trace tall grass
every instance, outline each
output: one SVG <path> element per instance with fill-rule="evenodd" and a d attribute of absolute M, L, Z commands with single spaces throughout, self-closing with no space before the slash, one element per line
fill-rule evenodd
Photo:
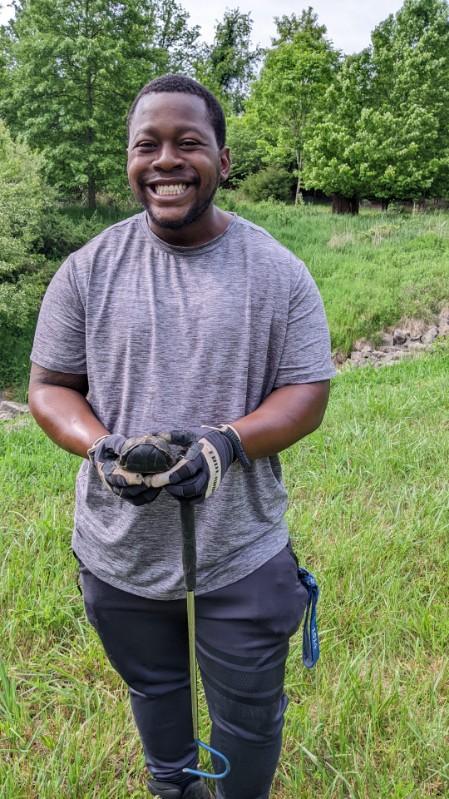
<path fill-rule="evenodd" d="M 321 589 L 319 612 L 322 656 L 311 673 L 302 667 L 300 635 L 293 639 L 286 678 L 289 697 L 283 751 L 272 799 L 422 799 L 449 796 L 449 658 L 448 654 L 449 492 L 447 473 L 449 450 L 448 346 L 440 343 L 431 355 L 379 370 L 368 368 L 343 374 L 334 381 L 328 413 L 321 429 L 283 454 L 284 472 L 291 498 L 288 520 L 299 559 L 318 576 Z M 3 506 L 0 546 L 0 795 L 6 799 L 118 799 L 146 797 L 143 759 L 124 689 L 84 616 L 70 544 L 74 477 L 79 460 L 56 448 L 30 421 L 0 424 L 0 494 Z M 205 734 L 206 714 L 202 704 L 202 727 Z"/>
<path fill-rule="evenodd" d="M 354 341 L 363 336 L 374 337 L 385 327 L 396 324 L 402 317 L 419 317 L 430 320 L 442 303 L 449 301 L 449 212 L 432 212 L 412 215 L 393 210 L 385 213 L 364 209 L 358 217 L 334 216 L 326 206 L 290 206 L 272 203 L 245 204 L 236 202 L 227 200 L 232 209 L 271 232 L 278 240 L 304 260 L 312 273 L 322 293 L 331 331 L 333 349 L 348 354 Z"/>
<path fill-rule="evenodd" d="M 385 327 L 396 324 L 404 317 L 421 317 L 429 321 L 442 304 L 449 301 L 449 212 L 439 212 L 411 215 L 392 210 L 384 214 L 364 209 L 358 217 L 333 216 L 327 206 L 305 206 L 295 207 L 272 202 L 242 203 L 230 192 L 219 194 L 219 204 L 266 228 L 280 241 L 306 262 L 322 293 L 330 325 L 333 350 L 348 354 L 354 341 L 361 337 L 375 337 Z M 60 209 L 47 234 L 52 260 L 46 271 L 48 280 L 62 258 L 109 225 L 133 213 L 137 209 L 98 208 L 94 213 L 79 207 Z M 0 388 L 13 383 L 18 398 L 25 399 L 28 374 L 28 354 L 31 348 L 34 320 L 25 331 L 3 331 L 0 343 Z"/>
<path fill-rule="evenodd" d="M 368 368 L 342 373 L 334 380 L 328 412 L 321 429 L 283 454 L 284 472 L 290 495 L 288 521 L 299 559 L 317 575 L 322 590 L 319 613 L 322 657 L 312 673 L 302 667 L 300 635 L 293 640 L 287 674 L 288 706 L 282 757 L 272 799 L 423 799 L 449 796 L 449 658 L 448 653 L 449 493 L 447 467 L 449 454 L 448 341 L 441 340 L 429 355 L 379 370 Z M 73 483 L 79 460 L 56 448 L 29 419 L 0 424 L 0 795 L 1 799 L 143 799 L 146 795 L 143 759 L 123 685 L 106 660 L 101 647 L 85 619 L 70 544 L 73 509 Z M 271 204 L 241 205 L 228 198 L 228 206 L 266 228 L 307 262 L 323 293 L 335 348 L 347 350 L 354 339 L 370 335 L 405 316 L 429 316 L 449 297 L 448 214 L 409 215 L 363 213 L 356 219 L 332 217 L 326 209 L 285 207 Z M 26 377 L 26 344 L 17 356 Z M 205 705 L 201 706 L 202 729 L 207 725 Z"/>

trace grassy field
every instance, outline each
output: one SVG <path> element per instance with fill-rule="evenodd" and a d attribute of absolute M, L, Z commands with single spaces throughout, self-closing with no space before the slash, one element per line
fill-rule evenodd
<path fill-rule="evenodd" d="M 365 209 L 358 217 L 333 216 L 325 206 L 307 206 L 300 211 L 291 206 L 274 206 L 268 202 L 249 205 L 235 205 L 237 211 L 268 230 L 281 242 L 306 262 L 320 289 L 325 304 L 332 336 L 332 348 L 348 354 L 354 341 L 363 336 L 374 337 L 383 327 L 396 324 L 401 318 L 419 317 L 429 320 L 440 304 L 449 298 L 449 213 L 445 212 L 412 215 L 391 212 L 382 214 Z"/>
<path fill-rule="evenodd" d="M 306 262 L 319 286 L 324 300 L 331 330 L 333 350 L 347 354 L 355 340 L 366 335 L 374 338 L 384 326 L 397 324 L 401 318 L 419 317 L 429 321 L 442 303 L 449 301 L 449 212 L 438 212 L 414 215 L 392 211 L 384 213 L 363 209 L 359 217 L 333 216 L 326 206 L 306 206 L 300 209 L 275 203 L 241 203 L 230 191 L 220 195 L 220 204 L 263 226 Z M 0 331 L 0 389 L 13 383 L 17 398 L 25 400 L 28 371 L 28 359 L 34 328 L 34 322 L 18 336 L 16 331 Z M 80 243 L 87 240 L 108 225 L 130 214 L 132 210 L 121 211 L 108 208 L 100 209 L 93 215 L 84 208 L 61 209 L 63 228 L 69 227 L 68 240 Z M 63 244 L 58 247 L 62 254 Z"/>
<path fill-rule="evenodd" d="M 321 589 L 319 616 L 322 656 L 311 673 L 302 666 L 300 634 L 293 640 L 286 679 L 289 696 L 283 753 L 272 799 L 422 799 L 449 796 L 449 544 L 449 396 L 448 391 L 449 341 L 441 340 L 429 355 L 379 370 L 368 368 L 341 373 L 334 381 L 328 413 L 320 430 L 282 455 L 290 498 L 289 523 L 299 560 L 317 575 Z M 70 545 L 74 479 L 79 460 L 57 449 L 30 420 L 0 424 L 0 493 L 2 508 L 0 539 L 0 798 L 10 799 L 145 799 L 143 760 L 124 690 L 84 617 Z M 270 229 L 308 262 L 323 291 L 336 348 L 406 316 L 430 314 L 449 294 L 449 216 L 387 217 L 364 214 L 357 220 L 333 219 L 324 212 L 307 209 L 299 219 L 294 209 L 261 206 L 236 209 Z M 206 718 L 202 707 L 202 731 L 206 737 Z"/>

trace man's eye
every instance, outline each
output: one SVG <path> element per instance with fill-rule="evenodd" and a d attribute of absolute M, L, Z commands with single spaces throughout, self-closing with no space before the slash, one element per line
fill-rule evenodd
<path fill-rule="evenodd" d="M 156 145 L 154 142 L 144 141 L 145 142 L 140 142 L 136 145 L 138 149 L 151 150 L 155 149 Z"/>
<path fill-rule="evenodd" d="M 183 140 L 180 142 L 180 146 L 186 148 L 199 146 L 199 142 L 195 140 Z"/>

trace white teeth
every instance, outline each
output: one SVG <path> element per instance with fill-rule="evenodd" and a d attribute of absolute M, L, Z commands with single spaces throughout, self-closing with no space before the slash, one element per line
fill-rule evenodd
<path fill-rule="evenodd" d="M 169 185 L 159 184 L 155 184 L 153 187 L 156 193 L 157 194 L 162 196 L 169 195 L 178 195 L 184 192 L 187 188 L 187 184 L 181 183 L 179 184 Z"/>

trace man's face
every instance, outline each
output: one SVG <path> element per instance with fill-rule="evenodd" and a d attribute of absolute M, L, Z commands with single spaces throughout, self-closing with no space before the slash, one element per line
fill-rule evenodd
<path fill-rule="evenodd" d="M 201 219 L 206 225 L 214 195 L 221 181 L 228 176 L 230 165 L 228 148 L 219 149 L 213 128 L 209 119 L 205 102 L 199 96 L 180 93 L 151 93 L 143 96 L 137 105 L 131 122 L 128 151 L 128 177 L 131 188 L 136 198 L 147 210 L 155 232 L 161 229 L 179 230 Z"/>

